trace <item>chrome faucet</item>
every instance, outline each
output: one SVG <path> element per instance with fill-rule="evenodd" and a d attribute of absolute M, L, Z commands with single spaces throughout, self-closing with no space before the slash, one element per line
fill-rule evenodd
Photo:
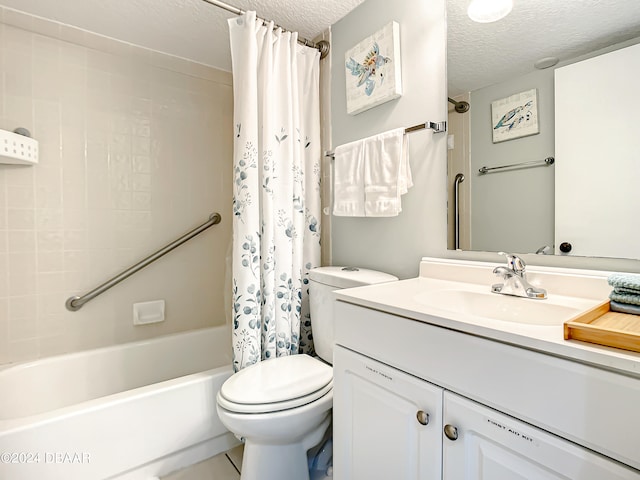
<path fill-rule="evenodd" d="M 516 255 L 503 252 L 499 252 L 500 255 L 504 255 L 507 260 L 507 266 L 498 266 L 492 271 L 496 275 L 501 277 L 505 282 L 492 285 L 491 289 L 492 293 L 496 293 L 538 299 L 547 299 L 547 294 L 546 290 L 530 285 L 526 278 L 526 265 L 524 261 Z"/>

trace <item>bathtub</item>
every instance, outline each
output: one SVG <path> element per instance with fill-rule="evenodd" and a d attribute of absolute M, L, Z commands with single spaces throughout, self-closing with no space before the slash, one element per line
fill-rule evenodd
<path fill-rule="evenodd" d="M 213 327 L 105 348 L 47 358 L 27 363 L 13 365 L 0 371 L 0 479 L 21 480 L 89 480 L 110 479 L 127 480 L 148 479 L 168 473 L 218 454 L 238 444 L 237 439 L 223 427 L 216 415 L 215 396 L 222 383 L 231 375 L 230 336 L 228 327 Z"/>

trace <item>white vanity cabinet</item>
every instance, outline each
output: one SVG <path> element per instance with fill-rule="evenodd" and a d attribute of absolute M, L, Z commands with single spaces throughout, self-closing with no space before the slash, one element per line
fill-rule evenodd
<path fill-rule="evenodd" d="M 369 358 L 341 347 L 336 347 L 334 358 L 334 478 L 354 480 L 392 479 L 397 480 L 567 480 L 626 480 L 640 478 L 639 474 L 609 459 L 492 409 Z"/>
<path fill-rule="evenodd" d="M 442 439 L 442 401 L 443 389 L 371 359 L 337 346 L 334 351 L 334 363 L 340 366 L 334 370 L 334 405 L 333 432 L 339 446 L 334 447 L 334 473 L 334 479 L 379 479 L 408 480 L 441 478 Z"/>
<path fill-rule="evenodd" d="M 366 307 L 339 301 L 336 307 L 336 347 L 334 352 L 334 476 L 336 480 L 408 479 L 419 480 L 556 480 L 640 480 L 640 380 L 586 365 Z"/>
<path fill-rule="evenodd" d="M 619 464 L 574 444 L 465 398 L 446 391 L 444 397 L 443 480 L 563 480 L 567 479 L 586 480 L 611 480 L 638 479 L 640 475 Z"/>

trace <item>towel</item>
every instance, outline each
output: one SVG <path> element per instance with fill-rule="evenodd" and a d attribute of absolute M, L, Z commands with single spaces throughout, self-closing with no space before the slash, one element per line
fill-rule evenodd
<path fill-rule="evenodd" d="M 336 147 L 334 155 L 334 195 L 333 214 L 337 216 L 362 216 L 377 217 L 396 216 L 402 211 L 400 196 L 406 193 L 413 184 L 408 157 L 407 141 L 404 128 L 393 130 Z"/>
<path fill-rule="evenodd" d="M 609 297 L 612 301 L 625 304 L 637 305 L 640 306 L 640 292 L 636 294 L 623 293 L 619 293 L 614 290 L 610 293 Z"/>
<path fill-rule="evenodd" d="M 335 149 L 334 156 L 334 185 L 333 214 L 337 216 L 365 216 L 364 199 L 365 199 L 364 184 L 364 144 L 362 140 L 358 140 L 344 145 L 339 146 Z"/>
<path fill-rule="evenodd" d="M 630 288 L 620 287 L 615 287 L 613 291 L 616 293 L 621 294 L 623 294 L 640 295 L 640 290 Z"/>
<path fill-rule="evenodd" d="M 616 312 L 625 313 L 629 314 L 640 315 L 640 306 L 636 305 L 620 303 L 615 301 L 610 301 L 610 310 Z"/>
<path fill-rule="evenodd" d="M 640 274 L 620 273 L 615 273 L 608 276 L 608 281 L 609 285 L 613 286 L 615 291 L 619 293 L 632 293 L 640 294 Z"/>
<path fill-rule="evenodd" d="M 368 138 L 364 140 L 365 169 L 364 173 L 365 187 L 365 216 L 372 217 L 381 217 L 396 216 L 402 211 L 401 204 L 401 195 L 405 194 L 413 184 L 408 158 L 407 139 L 404 128 L 399 128 Z"/>
<path fill-rule="evenodd" d="M 615 288 L 613 290 L 608 297 L 612 300 L 611 304 L 635 305 L 640 306 L 640 275 L 627 273 L 614 273 L 609 276 L 607 280 L 609 284 Z"/>

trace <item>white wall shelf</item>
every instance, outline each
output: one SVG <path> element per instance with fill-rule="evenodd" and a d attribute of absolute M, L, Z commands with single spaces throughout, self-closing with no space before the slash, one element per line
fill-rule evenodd
<path fill-rule="evenodd" d="M 33 165 L 38 164 L 38 143 L 35 139 L 22 135 L 4 130 L 0 130 L 0 164 L 10 164 Z"/>

